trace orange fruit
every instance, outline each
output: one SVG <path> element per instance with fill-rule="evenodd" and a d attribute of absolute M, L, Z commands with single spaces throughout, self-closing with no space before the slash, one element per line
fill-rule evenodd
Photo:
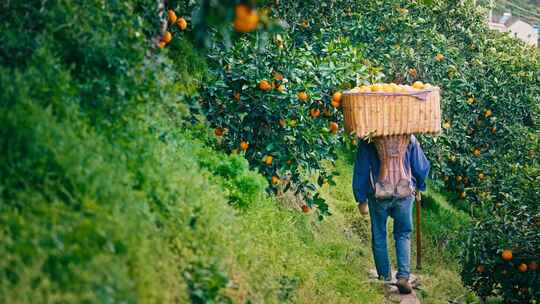
<path fill-rule="evenodd" d="M 244 4 L 240 4 L 235 7 L 235 18 L 244 18 L 248 17 L 251 13 L 252 9 L 248 6 Z"/>
<path fill-rule="evenodd" d="M 244 4 L 240 4 L 235 7 L 235 19 L 233 23 L 233 28 L 234 26 L 235 31 L 245 33 L 250 32 L 256 29 L 259 23 L 259 16 L 256 10 L 252 9 Z"/>
<path fill-rule="evenodd" d="M 272 176 L 271 182 L 274 186 L 275 185 L 279 183 L 279 179 L 278 177 L 274 175 L 275 176 Z"/>
<path fill-rule="evenodd" d="M 526 272 L 528 268 L 527 266 L 528 265 L 524 263 L 520 263 L 517 268 L 519 272 L 523 272 L 522 273 Z"/>
<path fill-rule="evenodd" d="M 496 133 L 497 129 L 495 126 L 491 128 L 491 131 L 494 135 Z"/>
<path fill-rule="evenodd" d="M 285 91 L 286 90 L 284 85 L 280 85 L 277 87 L 277 91 L 281 93 L 284 93 Z"/>
<path fill-rule="evenodd" d="M 445 56 L 444 58 L 444 55 L 439 53 L 440 54 L 437 54 L 435 58 L 437 62 L 438 60 L 439 62 L 444 60 Z"/>
<path fill-rule="evenodd" d="M 168 13 L 168 18 L 170 23 L 173 24 L 176 22 L 177 18 L 177 17 L 174 11 L 172 10 L 168 10 L 167 15 Z"/>
<path fill-rule="evenodd" d="M 182 29 L 182 31 L 186 29 L 188 24 L 187 25 L 187 21 L 183 18 L 181 16 L 177 22 L 178 27 L 179 27 L 181 31 Z"/>
<path fill-rule="evenodd" d="M 286 123 L 285 118 L 284 120 L 283 118 L 279 120 L 279 123 L 281 127 L 285 127 L 286 125 Z"/>
<path fill-rule="evenodd" d="M 419 81 L 417 81 L 413 83 L 412 87 L 416 89 L 420 89 L 418 90 L 424 89 L 424 85 L 423 82 Z"/>
<path fill-rule="evenodd" d="M 460 182 L 462 180 L 462 176 L 458 175 L 459 176 L 455 176 L 457 177 L 455 178 L 457 182 Z"/>
<path fill-rule="evenodd" d="M 216 136 L 222 136 L 224 132 L 223 128 L 219 127 L 217 128 L 215 128 L 214 132 Z"/>
<path fill-rule="evenodd" d="M 301 206 L 301 208 L 304 213 L 308 213 L 310 210 L 310 208 L 305 204 Z"/>
<path fill-rule="evenodd" d="M 261 80 L 259 83 L 259 88 L 264 91 L 267 91 L 271 89 L 272 87 L 268 81 L 266 80 Z"/>
<path fill-rule="evenodd" d="M 342 93 L 338 91 L 336 92 L 332 95 L 332 102 L 335 102 L 339 104 L 341 102 L 342 94 Z"/>
<path fill-rule="evenodd" d="M 243 141 L 240 144 L 240 149 L 244 151 L 246 151 L 248 148 L 249 144 L 247 142 Z"/>
<path fill-rule="evenodd" d="M 490 109 L 488 109 L 484 112 L 484 116 L 487 118 L 491 116 L 492 116 L 493 113 L 492 112 Z"/>
<path fill-rule="evenodd" d="M 282 74 L 275 72 L 274 74 L 274 78 L 278 81 L 282 81 L 284 80 L 284 76 Z"/>
<path fill-rule="evenodd" d="M 508 261 L 512 260 L 513 256 L 513 254 L 511 250 L 507 249 L 506 249 L 502 251 L 501 256 L 503 260 Z"/>
<path fill-rule="evenodd" d="M 317 108 L 313 108 L 315 109 L 311 109 L 310 112 L 311 116 L 314 118 L 318 117 L 320 114 L 320 110 Z"/>
<path fill-rule="evenodd" d="M 304 28 L 308 28 L 309 26 L 309 22 L 306 20 L 304 20 L 301 24 L 302 27 Z"/>
<path fill-rule="evenodd" d="M 265 163 L 270 166 L 271 165 L 272 165 L 273 160 L 273 156 L 269 155 L 267 155 L 265 159 Z"/>
<path fill-rule="evenodd" d="M 240 101 L 241 96 L 239 92 L 235 92 L 234 94 L 234 98 L 236 101 Z"/>
<path fill-rule="evenodd" d="M 476 148 L 475 148 L 473 152 L 474 156 L 478 157 L 482 154 L 481 153 L 480 149 Z"/>
<path fill-rule="evenodd" d="M 414 68 L 410 68 L 408 71 L 409 74 L 414 78 L 418 77 L 417 76 L 417 70 Z"/>
<path fill-rule="evenodd" d="M 449 122 L 445 122 L 443 125 L 444 130 L 445 129 L 447 129 L 451 128 L 451 124 Z"/>
<path fill-rule="evenodd" d="M 392 93 L 393 91 L 393 89 L 391 85 L 387 84 L 383 84 L 382 87 L 382 91 L 386 93 Z"/>
<path fill-rule="evenodd" d="M 168 30 L 163 36 L 161 40 L 162 41 L 166 43 L 170 43 L 172 40 L 172 35 Z"/>
<path fill-rule="evenodd" d="M 467 103 L 470 105 L 472 105 L 475 101 L 476 100 L 472 97 L 471 97 L 467 99 Z"/>
<path fill-rule="evenodd" d="M 485 174 L 483 173 L 479 173 L 478 176 L 479 179 L 482 180 L 485 178 Z"/>
<path fill-rule="evenodd" d="M 339 125 L 335 122 L 330 122 L 329 124 L 329 128 L 332 133 L 337 133 L 338 129 L 339 129 Z"/>
<path fill-rule="evenodd" d="M 530 270 L 534 270 L 533 271 L 538 269 L 539 267 L 538 263 L 535 261 L 533 261 L 529 263 L 528 267 Z"/>
<path fill-rule="evenodd" d="M 302 91 L 303 92 L 299 92 L 297 95 L 298 99 L 301 101 L 306 101 L 308 98 L 308 94 L 306 92 Z"/>
<path fill-rule="evenodd" d="M 479 265 L 476 267 L 476 271 L 479 273 L 481 273 L 485 272 L 485 266 L 481 265 Z"/>
<path fill-rule="evenodd" d="M 460 194 L 460 198 L 462 199 L 466 198 L 466 193 L 465 192 L 461 192 Z"/>
<path fill-rule="evenodd" d="M 161 49 L 165 47 L 166 43 L 164 41 L 160 41 L 157 45 L 159 49 L 160 48 Z"/>
<path fill-rule="evenodd" d="M 374 92 L 378 92 L 382 91 L 382 86 L 379 84 L 374 84 L 370 86 L 371 91 Z"/>

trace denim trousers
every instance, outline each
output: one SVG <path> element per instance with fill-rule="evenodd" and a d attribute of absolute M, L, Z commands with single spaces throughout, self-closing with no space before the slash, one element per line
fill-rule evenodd
<path fill-rule="evenodd" d="M 413 229 L 412 214 L 414 195 L 408 197 L 399 199 L 377 200 L 372 196 L 368 198 L 369 210 L 371 221 L 372 247 L 376 268 L 379 278 L 387 280 L 391 280 L 391 266 L 388 252 L 387 239 L 387 222 L 388 216 L 392 217 L 394 221 L 393 230 L 393 236 L 395 243 L 398 269 L 397 270 L 396 279 L 402 278 L 409 279 L 410 273 L 410 258 L 411 246 L 410 237 Z"/>

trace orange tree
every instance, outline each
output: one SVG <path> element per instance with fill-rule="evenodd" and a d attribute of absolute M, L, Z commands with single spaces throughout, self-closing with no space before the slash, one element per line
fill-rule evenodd
<path fill-rule="evenodd" d="M 524 303 L 538 298 L 537 270 L 517 271 L 515 267 L 510 275 L 499 276 L 500 254 L 504 247 L 513 249 L 518 258 L 504 265 L 517 267 L 522 263 L 538 263 L 538 226 L 531 224 L 539 213 L 537 198 L 539 191 L 538 121 L 540 113 L 540 57 L 537 50 L 525 46 L 516 40 L 490 32 L 485 24 L 485 17 L 471 1 L 418 2 L 404 1 L 371 1 L 353 13 L 359 21 L 349 34 L 352 42 L 366 44 L 366 56 L 374 65 L 382 66 L 388 81 L 413 81 L 418 79 L 436 84 L 442 87 L 443 134 L 435 140 L 426 137 L 422 140 L 433 166 L 433 175 L 441 185 L 456 193 L 456 205 L 472 212 L 476 222 L 465 243 L 463 254 L 463 281 L 483 295 L 500 294 L 509 302 Z"/>
<path fill-rule="evenodd" d="M 463 252 L 463 281 L 481 295 L 502 294 L 508 302 L 539 298 L 532 278 L 537 276 L 537 270 L 518 271 L 513 276 L 498 276 L 495 271 L 502 248 L 511 248 L 519 259 L 532 263 L 537 257 L 537 244 L 529 236 L 538 234 L 538 226 L 530 225 L 531 219 L 539 214 L 537 199 L 539 156 L 538 122 L 540 110 L 540 57 L 538 52 L 513 39 L 490 32 L 482 15 L 472 1 L 417 1 L 379 0 L 359 3 L 346 1 L 300 1 L 258 2 L 261 24 L 250 33 L 235 34 L 230 25 L 224 24 L 229 31 L 218 30 L 206 40 L 212 42 L 208 51 L 213 77 L 204 87 L 198 99 L 223 148 L 229 151 L 244 151 L 252 166 L 259 168 L 274 185 L 290 172 L 293 180 L 311 204 L 319 204 L 318 198 L 309 200 L 316 187 L 303 178 L 305 171 L 320 170 L 318 160 L 334 158 L 333 147 L 339 140 L 326 131 L 329 121 L 341 122 L 340 113 L 329 107 L 331 94 L 355 82 L 360 83 L 384 70 L 384 81 L 409 82 L 420 80 L 438 85 L 442 87 L 443 133 L 437 139 L 421 138 L 431 162 L 436 183 L 456 193 L 456 205 L 472 213 L 479 228 L 469 231 Z M 282 21 L 283 29 L 279 34 L 269 25 L 268 18 Z M 230 5 L 223 16 L 232 23 L 235 17 L 234 6 Z M 322 180 L 332 178 L 324 170 L 320 175 Z M 529 298 L 522 298 L 526 288 Z M 268 155 L 273 157 L 268 165 Z M 511 219 L 517 222 L 509 226 Z"/>
<path fill-rule="evenodd" d="M 317 206 L 322 215 L 329 212 L 327 205 L 317 193 L 317 188 L 327 182 L 332 183 L 333 173 L 325 170 L 321 164 L 321 160 L 335 160 L 335 152 L 341 141 L 342 127 L 342 116 L 340 112 L 340 91 L 377 75 L 376 71 L 368 71 L 362 61 L 362 49 L 353 46 L 347 38 L 342 36 L 340 30 L 347 25 L 347 20 L 342 17 L 341 8 L 335 6 L 326 13 L 316 9 L 314 2 L 309 4 L 313 7 L 312 13 L 329 23 L 332 27 L 313 26 L 311 22 L 299 14 L 296 18 L 284 18 L 280 13 L 285 7 L 273 6 L 267 7 L 267 14 L 274 18 L 282 18 L 289 23 L 278 32 L 256 31 L 249 33 L 237 33 L 233 44 L 229 46 L 217 39 L 208 52 L 212 76 L 202 88 L 201 95 L 197 97 L 201 108 L 217 137 L 220 145 L 225 150 L 244 154 L 252 166 L 268 178 L 273 192 L 279 187 L 287 189 L 292 186 L 296 193 L 302 194 L 309 207 Z M 317 183 L 311 179 L 315 174 Z"/>

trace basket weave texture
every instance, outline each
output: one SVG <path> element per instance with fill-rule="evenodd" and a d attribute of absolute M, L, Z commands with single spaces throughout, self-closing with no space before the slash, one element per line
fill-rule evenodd
<path fill-rule="evenodd" d="M 345 128 L 348 133 L 355 132 L 357 136 L 362 138 L 369 134 L 374 137 L 382 136 L 423 133 L 437 135 L 441 130 L 440 88 L 434 86 L 433 88 L 412 94 L 363 93 L 347 91 L 343 92 L 343 106 L 344 112 Z"/>

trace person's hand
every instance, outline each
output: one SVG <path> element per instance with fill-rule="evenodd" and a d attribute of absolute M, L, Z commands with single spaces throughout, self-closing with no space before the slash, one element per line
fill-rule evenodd
<path fill-rule="evenodd" d="M 361 215 L 364 216 L 368 214 L 369 212 L 369 210 L 367 202 L 363 202 L 358 204 L 358 209 Z"/>

